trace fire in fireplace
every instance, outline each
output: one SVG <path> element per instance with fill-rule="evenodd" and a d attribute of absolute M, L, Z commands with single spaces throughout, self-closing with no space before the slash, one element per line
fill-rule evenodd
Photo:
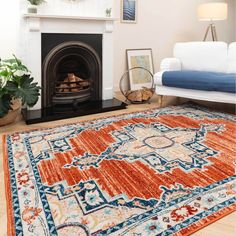
<path fill-rule="evenodd" d="M 64 35 L 46 34 L 42 36 L 42 45 L 46 52 L 43 51 L 43 61 L 42 70 L 43 74 L 42 85 L 42 101 L 43 107 L 48 107 L 56 105 L 69 104 L 77 106 L 82 102 L 94 100 L 100 100 L 102 96 L 102 75 L 101 50 L 102 40 L 100 35 L 81 35 L 72 35 L 68 34 Z M 49 43 L 50 47 L 47 47 Z"/>

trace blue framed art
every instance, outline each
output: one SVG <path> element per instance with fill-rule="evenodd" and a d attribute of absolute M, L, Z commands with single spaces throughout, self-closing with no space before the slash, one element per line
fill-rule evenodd
<path fill-rule="evenodd" d="M 126 23 L 136 23 L 137 21 L 137 9 L 138 1 L 136 0 L 121 0 L 121 22 Z"/>

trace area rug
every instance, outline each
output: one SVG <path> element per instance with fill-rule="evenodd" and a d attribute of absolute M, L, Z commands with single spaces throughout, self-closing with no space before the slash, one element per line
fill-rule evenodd
<path fill-rule="evenodd" d="M 236 177 L 235 173 L 236 151 L 236 120 L 234 115 L 225 114 L 208 110 L 202 107 L 190 104 L 150 110 L 67 125 L 54 128 L 12 134 L 4 137 L 4 150 L 5 170 L 8 216 L 8 235 L 69 235 L 95 235 L 99 236 L 112 235 L 150 236 L 155 235 L 188 235 L 226 215 L 236 210 Z"/>

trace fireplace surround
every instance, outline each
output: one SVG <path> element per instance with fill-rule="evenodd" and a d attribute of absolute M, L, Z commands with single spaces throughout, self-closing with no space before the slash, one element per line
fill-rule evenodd
<path fill-rule="evenodd" d="M 21 57 L 25 63 L 31 70 L 35 80 L 42 88 L 41 96 L 38 102 L 33 108 L 24 110 L 23 113 L 27 124 L 49 121 L 77 116 L 121 109 L 126 108 L 125 104 L 113 98 L 114 56 L 113 33 L 115 18 L 109 17 L 68 16 L 64 15 L 54 15 L 24 14 L 21 23 Z M 80 90 L 84 90 L 79 94 L 74 94 L 76 88 Z M 55 38 L 53 40 L 45 43 L 45 39 L 49 39 L 51 37 Z M 67 100 L 59 97 L 67 95 Z M 68 77 L 72 77 L 72 81 L 69 81 Z M 67 56 L 63 56 L 66 51 Z"/>
<path fill-rule="evenodd" d="M 43 38 L 46 34 L 57 34 L 57 44 L 64 43 L 60 42 L 61 38 L 59 35 L 76 35 L 82 38 L 68 39 L 66 41 L 80 41 L 91 46 L 92 40 L 86 41 L 87 35 L 100 35 L 102 42 L 99 50 L 92 46 L 100 57 L 102 69 L 101 74 L 102 85 L 101 92 L 101 100 L 113 99 L 114 55 L 114 45 L 113 38 L 114 22 L 118 19 L 110 17 L 100 17 L 78 16 L 56 15 L 25 14 L 24 13 L 21 24 L 21 38 L 20 57 L 23 58 L 24 63 L 29 67 L 36 82 L 41 86 L 43 85 L 42 60 L 51 49 L 57 45 L 53 46 L 49 43 L 46 46 L 48 52 L 42 52 Z M 31 109 L 35 110 L 43 108 L 42 99 L 40 98 L 37 104 Z"/>

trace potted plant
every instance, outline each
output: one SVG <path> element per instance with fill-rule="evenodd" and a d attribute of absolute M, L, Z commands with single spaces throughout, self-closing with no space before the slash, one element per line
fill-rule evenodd
<path fill-rule="evenodd" d="M 46 1 L 42 0 L 27 0 L 31 5 L 28 9 L 28 13 L 37 13 L 37 6 L 43 3 L 44 2 Z"/>
<path fill-rule="evenodd" d="M 38 100 L 40 87 L 35 83 L 33 83 L 33 79 L 30 74 L 31 74 L 27 67 L 23 65 L 21 61 L 13 55 L 14 56 L 12 59 L 4 60 L 0 60 L 0 126 L 13 122 L 17 116 L 22 105 L 26 105 L 30 107 L 34 106 Z"/>

